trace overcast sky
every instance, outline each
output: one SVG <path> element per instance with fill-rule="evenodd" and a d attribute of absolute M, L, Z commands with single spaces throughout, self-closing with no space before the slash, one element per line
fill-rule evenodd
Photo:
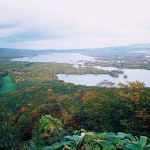
<path fill-rule="evenodd" d="M 150 43 L 150 0 L 0 0 L 0 47 L 20 48 L 35 49 L 58 49 L 81 48 L 90 48 L 110 46 L 125 45 L 133 44 L 138 43 Z"/>

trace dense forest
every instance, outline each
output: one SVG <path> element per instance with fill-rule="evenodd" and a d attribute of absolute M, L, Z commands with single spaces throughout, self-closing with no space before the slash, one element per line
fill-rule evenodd
<path fill-rule="evenodd" d="M 0 92 L 0 149 L 25 150 L 34 150 L 43 149 L 47 150 L 58 149 L 69 149 L 67 150 L 82 149 L 132 149 L 149 149 L 150 119 L 150 88 L 144 87 L 144 83 L 136 82 L 129 82 L 126 84 L 119 83 L 119 88 L 111 87 L 104 87 L 100 84 L 96 86 L 91 87 L 80 85 L 76 85 L 58 80 L 56 75 L 59 73 L 72 74 L 82 74 L 91 73 L 95 74 L 104 73 L 110 73 L 105 71 L 90 67 L 80 68 L 74 68 L 71 64 L 45 63 L 13 62 L 6 60 L 1 60 L 0 65 L 0 73 L 1 79 L 7 76 L 9 76 L 15 84 L 17 88 L 9 92 Z M 3 86 L 1 81 L 0 87 Z M 108 82 L 107 84 L 112 84 Z"/>

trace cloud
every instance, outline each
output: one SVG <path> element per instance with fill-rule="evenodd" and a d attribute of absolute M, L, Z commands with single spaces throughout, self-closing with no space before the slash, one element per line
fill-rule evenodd
<path fill-rule="evenodd" d="M 117 45 L 121 45 L 135 43 L 149 42 L 150 36 L 150 16 L 149 18 L 150 10 L 149 8 L 150 4 L 150 0 L 112 0 L 60 0 L 20 0 L 5 0 L 0 3 L 0 47 L 28 48 L 37 49 L 41 49 L 54 48 L 54 49 L 94 47 L 110 46 Z"/>

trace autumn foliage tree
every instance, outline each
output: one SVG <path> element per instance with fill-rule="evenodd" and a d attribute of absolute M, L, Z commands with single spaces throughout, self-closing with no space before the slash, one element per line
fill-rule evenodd
<path fill-rule="evenodd" d="M 127 82 L 127 84 L 119 83 L 118 86 L 123 89 L 125 90 L 121 90 L 118 94 L 123 97 L 130 99 L 132 101 L 136 102 L 140 100 L 140 95 L 142 91 L 143 93 L 144 87 L 144 83 L 136 81 L 134 82 Z"/>
<path fill-rule="evenodd" d="M 81 99 L 82 102 L 83 100 L 83 102 L 91 99 L 96 97 L 96 94 L 92 91 L 89 91 L 85 92 L 85 93 Z"/>
<path fill-rule="evenodd" d="M 146 90 L 144 87 L 144 83 L 142 83 L 137 81 L 135 82 L 129 82 L 126 84 L 119 83 L 118 85 L 121 87 L 119 92 L 118 93 L 119 97 L 120 96 L 119 100 L 120 99 L 124 106 L 122 109 L 124 113 L 128 113 L 128 115 L 120 120 L 121 124 L 125 127 L 125 131 L 134 134 L 138 135 L 143 134 L 147 135 L 148 131 L 150 127 L 150 105 L 149 107 L 150 99 L 144 95 L 148 93 L 144 90 Z"/>

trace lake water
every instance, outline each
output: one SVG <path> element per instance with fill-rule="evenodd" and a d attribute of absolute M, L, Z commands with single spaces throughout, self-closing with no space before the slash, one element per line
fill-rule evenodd
<path fill-rule="evenodd" d="M 81 64 L 85 61 L 93 61 L 96 59 L 93 57 L 87 56 L 77 53 L 51 53 L 49 54 L 39 55 L 31 57 L 14 58 L 10 61 L 18 61 L 33 62 L 53 62 L 62 63 L 66 63 L 75 64 L 73 63 Z M 78 62 L 81 61 L 83 62 Z"/>
<path fill-rule="evenodd" d="M 0 78 L 0 80 L 2 84 L 2 86 L 0 88 L 0 92 L 12 92 L 17 90 L 17 87 L 13 80 L 12 80 L 10 76 L 7 75 L 7 76 Z"/>
<path fill-rule="evenodd" d="M 92 75 L 94 74 L 77 75 L 72 75 L 58 74 L 57 76 L 59 80 L 63 80 L 65 82 L 74 83 L 72 84 L 81 85 L 94 86 L 103 81 L 106 80 L 113 82 L 117 85 L 119 82 L 126 83 L 128 81 L 135 81 L 144 82 L 145 84 L 145 86 L 150 87 L 150 72 L 149 70 L 137 69 L 122 69 L 123 72 L 124 70 L 124 74 L 120 74 L 118 78 L 115 78 L 111 76 L 108 74 Z M 122 76 L 126 75 L 129 77 L 126 79 Z"/>
<path fill-rule="evenodd" d="M 109 70 L 110 71 L 115 70 L 119 70 L 117 68 L 113 67 L 108 67 L 96 66 L 92 66 L 98 69 Z"/>

